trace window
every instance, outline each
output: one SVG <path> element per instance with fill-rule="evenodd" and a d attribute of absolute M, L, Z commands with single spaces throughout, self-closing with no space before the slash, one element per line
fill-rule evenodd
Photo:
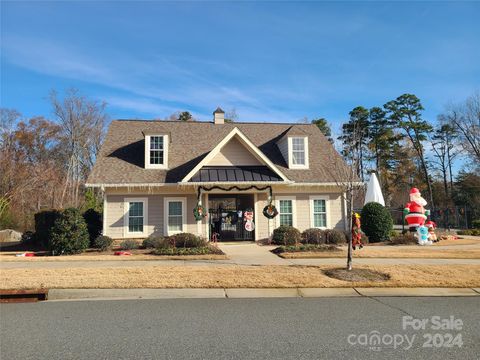
<path fill-rule="evenodd" d="M 124 198 L 124 237 L 144 237 L 147 233 L 148 219 L 147 221 L 148 209 L 148 198 Z"/>
<path fill-rule="evenodd" d="M 279 217 L 280 225 L 296 226 L 295 211 L 295 200 L 291 198 L 277 198 L 277 202 L 278 200 L 277 206 L 279 213 Z"/>
<path fill-rule="evenodd" d="M 292 161 L 293 165 L 305 165 L 305 139 L 303 138 L 292 138 Z"/>
<path fill-rule="evenodd" d="M 162 136 L 151 136 L 150 139 L 150 164 L 155 165 L 163 165 L 164 163 L 164 137 Z"/>
<path fill-rule="evenodd" d="M 308 169 L 309 165 L 308 148 L 308 137 L 288 137 L 288 158 L 289 168 L 304 169 Z"/>
<path fill-rule="evenodd" d="M 168 149 L 168 135 L 145 135 L 145 167 L 153 169 L 167 169 Z"/>
<path fill-rule="evenodd" d="M 328 223 L 327 218 L 328 220 L 327 209 L 327 202 L 328 204 L 327 198 L 318 196 L 310 198 L 311 222 L 311 226 L 315 228 L 328 228 Z"/>
<path fill-rule="evenodd" d="M 165 235 L 171 235 L 177 233 L 186 232 L 185 216 L 186 198 L 165 198 Z"/>
<path fill-rule="evenodd" d="M 143 216 L 144 212 L 143 207 L 143 202 L 129 202 L 128 223 L 128 231 L 131 232 L 141 232 L 143 233 L 144 222 L 144 218 Z"/>

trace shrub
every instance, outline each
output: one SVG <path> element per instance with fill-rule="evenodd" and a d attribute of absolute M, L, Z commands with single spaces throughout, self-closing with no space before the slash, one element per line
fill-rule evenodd
<path fill-rule="evenodd" d="M 316 228 L 312 228 L 304 231 L 303 230 L 302 237 L 302 243 L 307 244 L 317 244 L 315 245 L 325 244 L 325 234 L 323 230 Z"/>
<path fill-rule="evenodd" d="M 112 238 L 108 237 L 109 236 L 100 235 L 94 240 L 93 247 L 98 249 L 101 251 L 105 251 L 109 250 L 112 246 L 113 241 Z"/>
<path fill-rule="evenodd" d="M 272 242 L 277 245 L 294 245 L 298 244 L 301 240 L 301 234 L 299 230 L 291 226 L 281 225 L 273 231 Z"/>
<path fill-rule="evenodd" d="M 211 254 L 220 255 L 224 255 L 224 253 L 218 248 L 214 246 L 202 246 L 204 247 L 185 248 L 165 247 L 161 248 L 157 248 L 154 252 L 154 254 L 159 255 L 177 255 L 181 256 L 186 255 L 213 255 Z"/>
<path fill-rule="evenodd" d="M 406 233 L 405 234 L 401 234 L 393 237 L 390 239 L 392 245 L 403 245 L 416 244 L 417 242 L 417 240 L 413 233 Z"/>
<path fill-rule="evenodd" d="M 57 210 L 44 210 L 39 212 L 34 215 L 35 229 L 34 242 L 41 246 L 47 246 L 51 235 L 51 231 L 54 225 L 56 220 L 61 216 L 61 212 Z"/>
<path fill-rule="evenodd" d="M 163 241 L 164 247 L 188 248 L 194 248 L 206 246 L 208 244 L 206 240 L 194 234 L 188 233 L 180 233 L 171 236 L 167 238 Z"/>
<path fill-rule="evenodd" d="M 79 253 L 87 249 L 89 245 L 89 238 L 87 226 L 79 210 L 74 208 L 70 208 L 63 211 L 55 222 L 51 230 L 50 240 L 48 244 L 53 255 L 62 255 Z"/>
<path fill-rule="evenodd" d="M 151 234 L 148 238 L 144 239 L 142 243 L 142 247 L 146 249 L 156 248 L 160 246 L 159 245 L 163 243 L 164 237 L 159 235 L 153 234 Z"/>
<path fill-rule="evenodd" d="M 472 221 L 472 225 L 474 229 L 480 229 L 480 219 L 477 219 Z"/>
<path fill-rule="evenodd" d="M 337 246 L 333 245 L 319 244 L 321 245 L 311 244 L 302 244 L 298 246 L 280 246 L 272 250 L 273 253 L 278 254 L 286 253 L 291 252 L 330 252 L 341 251 Z"/>
<path fill-rule="evenodd" d="M 89 209 L 84 212 L 83 217 L 87 225 L 88 233 L 89 233 L 90 245 L 93 246 L 97 238 L 101 233 L 103 225 L 102 222 L 102 214 L 94 209 Z"/>
<path fill-rule="evenodd" d="M 374 243 L 384 241 L 389 239 L 391 232 L 393 228 L 393 221 L 390 213 L 385 207 L 378 203 L 372 202 L 366 204 L 363 208 L 361 212 L 361 221 L 362 223 L 361 228 L 364 233 L 369 237 L 370 242 Z"/>
<path fill-rule="evenodd" d="M 329 229 L 325 230 L 325 235 L 326 243 L 329 244 L 339 244 L 346 243 L 347 241 L 347 237 L 345 233 L 341 231 L 334 229 Z"/>
<path fill-rule="evenodd" d="M 120 248 L 123 250 L 128 250 L 137 249 L 138 247 L 138 242 L 132 239 L 128 239 L 123 241 L 120 244 Z"/>

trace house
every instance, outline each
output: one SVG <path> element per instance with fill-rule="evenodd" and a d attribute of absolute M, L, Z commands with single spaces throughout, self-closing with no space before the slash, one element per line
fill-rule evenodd
<path fill-rule="evenodd" d="M 311 227 L 346 229 L 346 207 L 338 176 L 346 167 L 344 161 L 316 126 L 309 124 L 262 123 L 228 123 L 224 121 L 224 113 L 219 107 L 214 113 L 214 122 L 147 121 L 135 120 L 122 120 L 112 121 L 95 165 L 87 181 L 87 186 L 101 188 L 104 193 L 103 233 L 115 239 L 144 238 L 153 233 L 170 235 L 181 232 L 195 233 L 210 239 L 213 233 L 219 234 L 219 240 L 258 240 L 270 237 L 274 229 L 282 224 L 295 226 L 301 231 Z M 271 219 L 262 213 L 269 203 L 277 208 L 278 215 Z M 200 204 L 207 214 L 196 219 L 193 211 Z"/>

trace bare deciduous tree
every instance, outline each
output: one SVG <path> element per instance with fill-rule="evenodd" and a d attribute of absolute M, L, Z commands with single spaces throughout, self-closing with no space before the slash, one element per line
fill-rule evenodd
<path fill-rule="evenodd" d="M 460 143 L 465 151 L 472 159 L 476 164 L 480 163 L 480 91 L 477 91 L 462 103 L 449 106 L 445 115 L 444 114 L 445 119 L 456 127 L 459 133 Z"/>
<path fill-rule="evenodd" d="M 66 160 L 66 171 L 67 175 L 63 190 L 61 203 L 62 207 L 66 196 L 68 194 L 74 206 L 79 206 L 79 194 L 80 186 L 84 181 L 88 175 L 93 165 L 103 139 L 105 128 L 106 116 L 105 111 L 106 103 L 88 99 L 80 94 L 77 89 L 69 89 L 63 98 L 59 98 L 58 94 L 54 91 L 51 92 L 50 97 L 54 115 L 61 128 L 64 145 L 63 149 Z"/>

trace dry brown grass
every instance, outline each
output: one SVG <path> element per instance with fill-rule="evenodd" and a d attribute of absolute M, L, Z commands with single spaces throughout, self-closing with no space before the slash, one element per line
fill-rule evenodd
<path fill-rule="evenodd" d="M 127 256 L 116 256 L 112 254 L 98 253 L 95 254 L 87 253 L 75 255 L 57 256 L 47 256 L 25 257 L 16 257 L 14 252 L 6 252 L 0 254 L 0 262 L 61 262 L 84 261 L 132 261 L 159 260 L 224 260 L 229 258 L 225 255 L 218 255 L 214 254 L 206 255 L 195 255 L 175 256 L 157 255 L 145 253 L 133 253 L 133 255 Z"/>
<path fill-rule="evenodd" d="M 420 247 L 410 248 L 399 246 L 386 246 L 382 247 L 376 246 L 372 247 L 367 245 L 362 249 L 353 251 L 353 258 L 422 258 L 453 259 L 480 259 L 480 249 L 432 249 L 428 247 Z M 331 252 L 298 252 L 282 253 L 278 256 L 291 259 L 300 258 L 345 258 L 347 253 L 346 248 L 342 247 L 341 251 Z"/>
<path fill-rule="evenodd" d="M 206 267 L 190 266 L 179 267 L 161 266 L 107 268 L 71 268 L 49 269 L 2 269 L 0 275 L 0 289 L 58 288 L 261 288 L 324 287 L 480 287 L 480 265 L 391 265 L 389 266 L 354 266 L 358 269 L 367 269 L 388 274 L 391 279 L 381 283 L 364 281 L 360 282 L 344 281 L 330 278 L 323 273 L 326 269 L 336 268 L 331 266 L 210 266 Z"/>

